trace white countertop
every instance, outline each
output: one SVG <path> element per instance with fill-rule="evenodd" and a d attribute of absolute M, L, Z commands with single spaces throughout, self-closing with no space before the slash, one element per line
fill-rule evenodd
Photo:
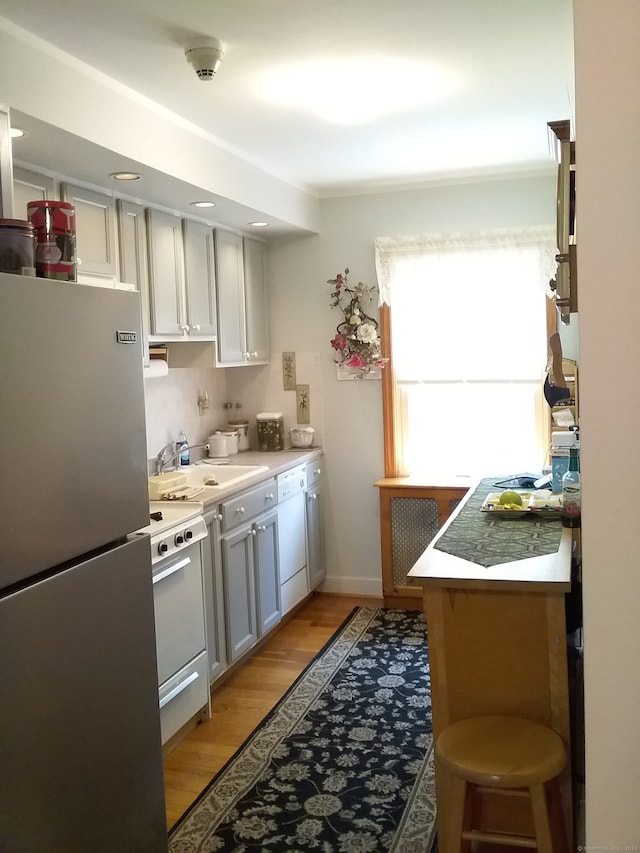
<path fill-rule="evenodd" d="M 440 587 L 467 589 L 517 590 L 569 592 L 571 582 L 571 565 L 572 531 L 563 527 L 558 549 L 554 553 L 495 564 L 485 567 L 471 561 L 437 549 L 436 544 L 448 529 L 460 523 L 458 519 L 466 503 L 475 491 L 471 489 L 407 574 L 408 581 L 427 588 Z M 516 520 L 507 524 L 519 524 Z"/>
<path fill-rule="evenodd" d="M 184 518 L 190 518 L 189 508 L 195 509 L 194 514 L 205 512 L 222 500 L 272 478 L 295 465 L 309 462 L 324 455 L 321 447 L 311 447 L 271 452 L 247 451 L 228 456 L 228 462 L 232 465 L 263 466 L 269 470 L 257 470 L 255 476 L 251 476 L 239 483 L 209 488 L 191 501 L 154 501 L 153 506 L 167 514 L 175 513 L 177 521 L 180 510 L 184 511 Z M 159 532 L 151 523 L 152 533 Z M 194 460 L 194 466 L 205 459 Z M 145 528 L 145 533 L 150 529 Z"/>

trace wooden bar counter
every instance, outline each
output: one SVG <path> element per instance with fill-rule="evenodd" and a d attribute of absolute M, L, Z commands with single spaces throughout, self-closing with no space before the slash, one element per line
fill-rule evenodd
<path fill-rule="evenodd" d="M 423 604 L 427 627 L 431 680 L 434 742 L 448 724 L 477 715 L 508 714 L 528 718 L 548 725 L 562 737 L 568 754 L 567 766 L 560 781 L 562 816 L 569 846 L 572 842 L 569 692 L 565 616 L 565 595 L 571 590 L 571 530 L 563 528 L 559 519 L 547 520 L 529 517 L 499 518 L 481 511 L 482 497 L 491 490 L 492 480 L 482 480 L 470 491 L 408 573 L 407 579 L 423 587 Z M 514 831 L 529 831 L 528 801 L 505 803 L 505 799 L 487 794 L 478 819 L 488 831 L 498 821 L 511 820 Z M 443 828 L 448 816 L 448 780 L 446 770 L 436 763 L 436 780 L 439 838 L 444 836 Z M 517 558 L 502 562 L 504 551 L 494 563 L 493 551 L 502 542 L 507 551 L 513 538 Z M 546 554 L 535 553 L 545 548 L 538 539 L 546 539 Z M 442 847 L 439 853 L 454 853 Z"/>

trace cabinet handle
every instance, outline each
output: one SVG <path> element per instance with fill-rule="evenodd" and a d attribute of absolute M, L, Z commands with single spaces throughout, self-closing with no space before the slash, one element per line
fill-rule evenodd
<path fill-rule="evenodd" d="M 195 331 L 200 331 L 200 324 L 195 324 L 191 326 L 191 329 Z"/>
<path fill-rule="evenodd" d="M 241 506 L 236 509 L 236 513 L 239 514 L 244 514 L 246 511 L 245 507 Z"/>
<path fill-rule="evenodd" d="M 255 537 L 257 534 L 257 530 L 254 528 L 252 528 L 250 532 L 251 535 Z"/>
<path fill-rule="evenodd" d="M 180 325 L 180 330 L 185 334 L 189 332 L 189 325 L 184 324 L 186 325 Z"/>
<path fill-rule="evenodd" d="M 263 532 L 266 531 L 266 526 L 264 525 L 259 525 L 258 524 L 257 529 L 259 532 Z"/>
<path fill-rule="evenodd" d="M 161 709 L 183 691 L 199 677 L 198 672 L 193 672 L 182 682 L 177 685 L 159 701 L 159 708 Z"/>
<path fill-rule="evenodd" d="M 248 352 L 244 352 L 243 355 L 243 356 L 247 361 L 250 357 L 250 353 Z"/>
<path fill-rule="evenodd" d="M 223 521 L 223 517 L 222 514 L 217 513 L 214 517 L 218 522 L 222 522 Z"/>
<path fill-rule="evenodd" d="M 266 500 L 270 501 L 274 500 L 274 495 L 272 494 L 267 494 L 266 496 Z"/>
<path fill-rule="evenodd" d="M 320 475 L 322 472 L 320 468 L 316 468 L 314 472 L 316 475 Z"/>
<path fill-rule="evenodd" d="M 309 497 L 310 500 L 317 500 L 317 494 L 313 493 L 315 494 L 310 494 Z"/>
<path fill-rule="evenodd" d="M 155 584 L 183 568 L 187 566 L 191 563 L 191 558 L 186 557 L 153 576 L 152 580 L 152 584 Z"/>
<path fill-rule="evenodd" d="M 258 357 L 258 353 L 254 351 L 255 352 L 251 352 L 251 358 L 257 359 L 256 358 Z"/>

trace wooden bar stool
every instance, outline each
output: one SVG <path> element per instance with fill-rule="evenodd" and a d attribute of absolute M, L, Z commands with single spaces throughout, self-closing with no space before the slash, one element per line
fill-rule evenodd
<path fill-rule="evenodd" d="M 481 716 L 456 722 L 443 730 L 436 743 L 436 755 L 443 766 L 451 775 L 449 819 L 442 848 L 449 851 L 469 850 L 469 842 L 475 841 L 537 849 L 541 853 L 558 853 L 565 850 L 564 832 L 558 822 L 552 831 L 545 788 L 545 784 L 559 775 L 567 762 L 562 739 L 548 727 L 532 721 L 511 716 Z M 472 828 L 474 798 L 479 792 L 488 790 L 505 794 L 529 797 L 535 831 L 534 837 L 506 831 L 486 831 Z"/>

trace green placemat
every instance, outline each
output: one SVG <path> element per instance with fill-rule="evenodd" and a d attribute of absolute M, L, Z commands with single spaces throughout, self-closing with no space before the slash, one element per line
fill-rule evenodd
<path fill-rule="evenodd" d="M 489 493 L 501 489 L 495 484 L 505 478 L 497 477 L 483 479 L 475 490 L 454 522 L 434 545 L 436 549 L 485 567 L 554 553 L 558 551 L 562 530 L 561 520 L 556 518 L 544 518 L 536 514 L 523 515 L 515 518 L 501 518 L 481 511 L 482 504 Z"/>

